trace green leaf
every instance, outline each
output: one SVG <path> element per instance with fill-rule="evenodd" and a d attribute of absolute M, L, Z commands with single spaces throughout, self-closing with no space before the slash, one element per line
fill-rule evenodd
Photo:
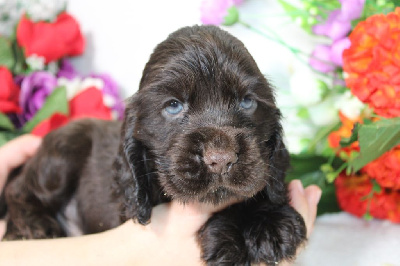
<path fill-rule="evenodd" d="M 278 0 L 278 1 L 281 5 L 285 12 L 289 14 L 292 18 L 293 19 L 297 18 L 299 14 L 299 7 L 297 7 L 291 4 L 286 1 L 282 0 Z"/>
<path fill-rule="evenodd" d="M 0 131 L 0 147 L 9 141 L 23 134 L 19 131 L 15 131 L 9 132 L 11 131 Z"/>
<path fill-rule="evenodd" d="M 13 49 L 15 52 L 15 63 L 13 67 L 13 73 L 17 75 L 20 74 L 25 74 L 26 66 L 26 61 L 23 49 L 20 47 L 19 47 L 17 42 L 15 41 L 13 44 Z"/>
<path fill-rule="evenodd" d="M 13 68 L 15 61 L 13 55 L 13 53 L 10 41 L 4 37 L 1 37 L 0 35 L 0 65 L 2 65 L 6 67 L 11 70 Z"/>
<path fill-rule="evenodd" d="M 349 162 L 351 168 L 353 172 L 357 172 L 359 170 L 364 166 L 377 158 L 394 147 L 400 144 L 400 117 L 389 119 L 383 119 L 373 123 L 366 125 L 361 125 L 359 129 L 359 139 L 360 151 L 359 155 L 353 160 Z"/>
<path fill-rule="evenodd" d="M 322 165 L 328 163 L 328 158 L 321 156 L 317 155 L 305 154 L 295 155 L 291 154 L 291 168 L 288 172 L 286 179 L 287 183 L 288 182 L 294 179 L 300 179 L 304 187 L 311 185 L 316 185 L 320 187 L 322 191 L 321 199 L 318 205 L 318 215 L 325 213 L 337 212 L 340 211 L 336 198 L 334 185 L 326 182 L 326 177 L 324 173 L 320 170 Z"/>
<path fill-rule="evenodd" d="M 15 130 L 15 127 L 8 117 L 5 114 L 1 113 L 0 114 L 0 129 L 9 130 Z"/>
<path fill-rule="evenodd" d="M 25 132 L 29 132 L 33 130 L 34 127 L 44 120 L 56 113 L 68 114 L 69 110 L 67 96 L 65 87 L 57 87 L 47 99 L 45 103 L 42 108 L 38 111 L 32 119 L 25 124 L 22 130 Z"/>
<path fill-rule="evenodd" d="M 224 17 L 224 20 L 223 25 L 228 26 L 230 26 L 238 22 L 239 20 L 239 13 L 238 9 L 234 6 L 232 6 L 227 10 L 228 14 Z"/>
<path fill-rule="evenodd" d="M 352 135 L 348 138 L 342 138 L 339 143 L 341 147 L 345 147 L 349 146 L 354 142 L 358 140 L 358 133 L 360 126 L 360 124 L 358 123 L 356 123 L 353 128 L 352 131 Z"/>

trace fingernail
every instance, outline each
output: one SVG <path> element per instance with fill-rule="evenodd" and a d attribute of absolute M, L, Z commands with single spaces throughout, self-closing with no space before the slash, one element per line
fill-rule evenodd
<path fill-rule="evenodd" d="M 314 194 L 313 198 L 312 200 L 315 205 L 317 205 L 319 202 L 321 198 L 322 192 L 321 188 L 320 190 L 319 188 Z"/>

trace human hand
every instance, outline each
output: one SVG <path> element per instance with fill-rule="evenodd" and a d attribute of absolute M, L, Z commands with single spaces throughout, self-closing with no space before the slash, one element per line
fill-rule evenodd
<path fill-rule="evenodd" d="M 41 142 L 41 138 L 31 135 L 24 135 L 8 142 L 0 148 L 0 163 L 1 161 L 0 170 L 0 194 L 6 182 L 8 176 L 12 170 L 22 164 L 36 152 Z M 5 233 L 5 222 L 2 220 L 0 220 L 0 241 Z"/>
<path fill-rule="evenodd" d="M 129 222 L 125 223 L 126 230 L 136 230 L 135 234 L 136 242 L 139 235 L 142 249 L 143 250 L 141 260 L 136 262 L 141 265 L 156 265 L 162 263 L 168 265 L 201 265 L 205 264 L 200 260 L 200 248 L 196 241 L 196 234 L 200 227 L 205 223 L 212 213 L 218 211 L 215 207 L 204 204 L 190 204 L 182 205 L 176 202 L 156 206 L 153 210 L 151 223 L 146 226 L 142 226 Z M 291 205 L 303 216 L 307 229 L 307 236 L 310 236 L 316 217 L 317 205 L 321 195 L 321 191 L 319 187 L 313 185 L 304 189 L 299 180 L 295 180 L 289 183 L 289 189 L 291 200 Z M 128 232 L 123 235 L 134 235 Z M 289 265 L 284 263 L 283 265 Z"/>

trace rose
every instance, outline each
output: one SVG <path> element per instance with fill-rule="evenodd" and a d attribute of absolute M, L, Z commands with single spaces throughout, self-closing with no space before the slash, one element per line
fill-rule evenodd
<path fill-rule="evenodd" d="M 20 89 L 14 82 L 11 72 L 5 67 L 0 66 L 0 112 L 7 113 L 17 113 L 21 111 L 21 109 L 18 104 Z"/>
<path fill-rule="evenodd" d="M 60 65 L 59 70 L 57 74 L 57 78 L 65 78 L 71 80 L 75 78 L 80 76 L 71 63 L 68 59 L 64 59 L 60 61 Z"/>
<path fill-rule="evenodd" d="M 109 108 L 103 104 L 103 95 L 100 90 L 94 87 L 91 87 L 75 95 L 69 102 L 69 114 L 67 115 L 57 113 L 53 114 L 50 118 L 46 119 L 41 122 L 33 129 L 31 133 L 38 136 L 43 136 L 51 131 L 56 129 L 66 124 L 70 121 L 82 118 L 88 117 L 109 120 L 111 119 L 111 112 Z"/>
<path fill-rule="evenodd" d="M 43 105 L 46 99 L 51 93 L 55 88 L 57 84 L 57 80 L 51 73 L 43 71 L 39 71 L 37 72 L 33 72 L 32 74 L 22 78 L 21 84 L 20 101 L 20 105 L 22 109 L 22 113 L 20 117 L 22 123 L 27 121 L 31 119 L 35 114 Z"/>
<path fill-rule="evenodd" d="M 99 79 L 103 81 L 103 86 L 101 89 L 104 95 L 103 100 L 106 106 L 110 107 L 113 112 L 116 119 L 121 119 L 123 118 L 124 110 L 125 108 L 124 103 L 120 96 L 119 91 L 119 87 L 117 84 L 109 75 L 105 74 L 92 74 L 91 77 Z"/>
<path fill-rule="evenodd" d="M 65 12 L 63 12 L 57 17 L 56 21 L 52 23 L 46 22 L 39 22 L 35 23 L 28 19 L 26 15 L 23 16 L 17 27 L 17 40 L 20 46 L 24 48 L 25 56 L 28 57 L 34 54 L 42 56 L 46 59 L 46 63 L 57 60 L 65 56 L 73 56 L 82 54 L 84 47 L 84 40 L 79 26 L 76 20 L 72 16 Z"/>

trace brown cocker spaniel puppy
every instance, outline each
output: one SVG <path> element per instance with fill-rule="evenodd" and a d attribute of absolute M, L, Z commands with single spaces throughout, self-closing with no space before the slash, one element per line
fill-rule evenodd
<path fill-rule="evenodd" d="M 242 42 L 219 28 L 212 26 L 196 26 L 183 28 L 173 33 L 163 42 L 156 47 L 143 72 L 139 91 L 128 100 L 123 123 L 87 119 L 74 122 L 47 135 L 37 155 L 30 160 L 20 172 L 11 178 L 3 194 L 8 208 L 7 216 L 8 224 L 5 239 L 38 238 L 48 238 L 99 232 L 117 226 L 129 218 L 144 224 L 150 222 L 152 206 L 172 200 L 208 202 L 216 205 L 230 203 L 229 207 L 212 215 L 198 233 L 198 240 L 202 250 L 202 258 L 210 265 L 248 265 L 262 262 L 269 265 L 295 256 L 297 247 L 303 243 L 306 237 L 306 229 L 303 219 L 289 204 L 288 191 L 283 179 L 290 159 L 282 141 L 281 114 L 275 103 L 273 91 Z"/>

